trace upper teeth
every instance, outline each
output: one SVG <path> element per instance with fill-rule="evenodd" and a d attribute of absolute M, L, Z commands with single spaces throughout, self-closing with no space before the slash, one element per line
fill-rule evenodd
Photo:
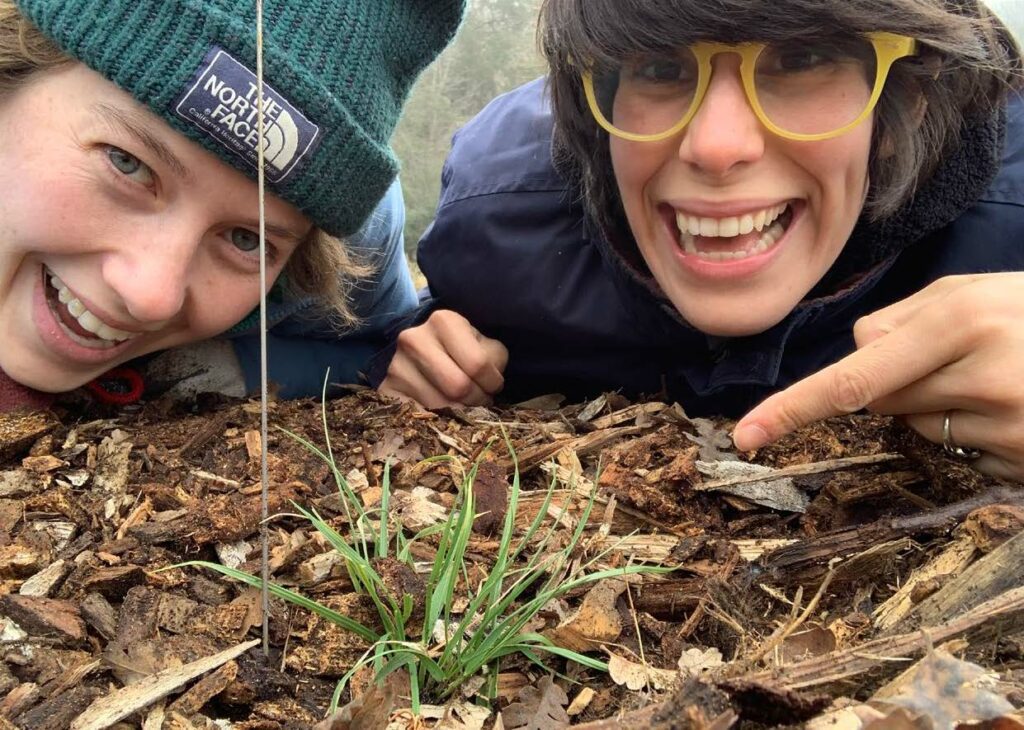
<path fill-rule="evenodd" d="M 751 233 L 755 230 L 760 232 L 773 223 L 787 208 L 787 204 L 779 204 L 752 214 L 718 219 L 692 216 L 681 212 L 677 213 L 677 224 L 681 233 L 687 233 L 694 236 L 730 238 Z"/>
<path fill-rule="evenodd" d="M 106 324 L 90 311 L 83 304 L 66 286 L 56 275 L 50 274 L 49 279 L 51 284 L 57 292 L 59 301 L 64 305 L 82 328 L 101 339 L 113 342 L 122 342 L 133 337 L 136 333 L 119 330 Z"/>

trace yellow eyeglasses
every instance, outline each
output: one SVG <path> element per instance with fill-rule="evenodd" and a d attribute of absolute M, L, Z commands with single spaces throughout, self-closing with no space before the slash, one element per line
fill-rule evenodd
<path fill-rule="evenodd" d="M 609 133 L 630 141 L 660 141 L 677 134 L 695 117 L 710 84 L 714 56 L 733 52 L 741 57 L 741 78 L 748 102 L 761 123 L 775 135 L 798 141 L 814 141 L 832 138 L 846 133 L 868 118 L 879 100 L 893 62 L 917 54 L 917 42 L 910 37 L 884 32 L 817 40 L 790 40 L 786 42 L 726 44 L 701 41 L 675 54 L 636 56 L 611 67 L 592 68 L 584 72 L 582 78 L 586 97 L 596 121 Z"/>

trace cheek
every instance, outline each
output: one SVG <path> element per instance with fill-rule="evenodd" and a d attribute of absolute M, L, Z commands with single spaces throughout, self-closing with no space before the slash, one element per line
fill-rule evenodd
<path fill-rule="evenodd" d="M 0 247 L 10 251 L 55 253 L 62 254 L 86 253 L 91 246 L 90 241 L 104 237 L 101 231 L 110 225 L 104 222 L 112 220 L 106 207 L 72 175 L 48 177 L 32 174 L 16 176 L 7 179 L 0 209 L 1 230 Z"/>
<path fill-rule="evenodd" d="M 190 339 L 194 340 L 214 337 L 237 324 L 259 306 L 259 275 L 246 275 L 223 269 L 224 263 L 206 259 L 199 269 L 210 273 L 196 278 L 190 287 L 192 304 L 188 319 Z M 284 267 L 269 267 L 267 273 L 268 281 L 274 282 Z"/>
<path fill-rule="evenodd" d="M 256 277 L 241 280 L 231 277 L 215 277 L 199 281 L 192 291 L 195 306 L 190 317 L 191 327 L 196 338 L 207 338 L 219 335 L 243 319 L 259 305 L 258 282 Z"/>
<path fill-rule="evenodd" d="M 859 215 L 867 190 L 868 170 L 870 156 L 871 132 L 869 124 L 840 138 L 817 143 L 809 143 L 801 156 L 803 166 L 816 179 L 831 212 L 848 214 L 854 208 Z"/>
<path fill-rule="evenodd" d="M 640 221 L 636 218 L 644 213 L 643 203 L 645 192 L 656 178 L 666 159 L 663 145 L 652 143 L 637 143 L 614 138 L 610 142 L 610 151 L 613 170 L 621 199 L 629 221 L 635 231 Z"/>

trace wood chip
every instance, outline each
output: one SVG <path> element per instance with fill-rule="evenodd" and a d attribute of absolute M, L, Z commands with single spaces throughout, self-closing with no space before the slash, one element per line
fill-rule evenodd
<path fill-rule="evenodd" d="M 76 604 L 68 601 L 17 595 L 0 596 L 0 614 L 8 616 L 32 636 L 55 638 L 70 645 L 77 645 L 86 639 L 86 628 Z"/>
<path fill-rule="evenodd" d="M 71 723 L 71 730 L 101 730 L 165 697 L 193 679 L 221 666 L 259 644 L 259 640 L 251 640 L 213 655 L 182 666 L 161 671 L 95 701 Z"/>

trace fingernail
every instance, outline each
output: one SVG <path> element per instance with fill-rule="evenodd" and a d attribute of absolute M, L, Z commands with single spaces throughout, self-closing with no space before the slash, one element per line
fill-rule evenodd
<path fill-rule="evenodd" d="M 733 440 L 737 449 L 741 451 L 749 451 L 760 448 L 770 442 L 770 438 L 768 432 L 762 427 L 753 423 L 737 429 L 733 434 Z"/>

